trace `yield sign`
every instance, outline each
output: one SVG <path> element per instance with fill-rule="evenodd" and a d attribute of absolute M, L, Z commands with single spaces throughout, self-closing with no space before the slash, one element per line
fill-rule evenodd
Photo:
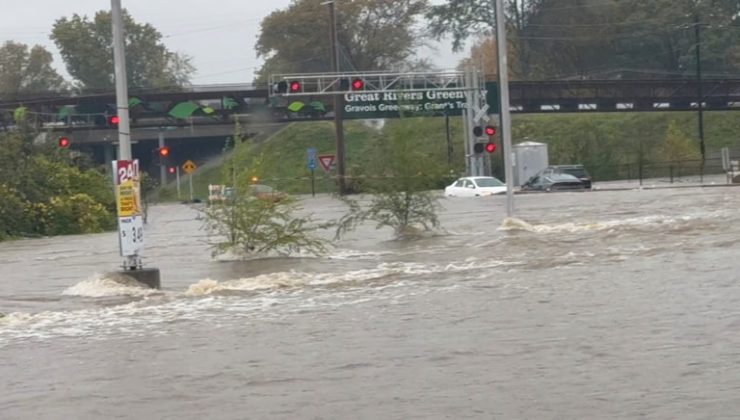
<path fill-rule="evenodd" d="M 335 155 L 320 155 L 319 157 L 318 155 L 319 162 L 324 170 L 328 173 L 330 171 L 335 162 Z"/>

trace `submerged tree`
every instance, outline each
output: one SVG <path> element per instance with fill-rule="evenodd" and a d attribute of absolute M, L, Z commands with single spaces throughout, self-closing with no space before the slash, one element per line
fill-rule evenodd
<path fill-rule="evenodd" d="M 247 255 L 268 255 L 272 252 L 290 254 L 295 252 L 317 254 L 321 254 L 327 251 L 328 241 L 317 234 L 331 225 L 316 222 L 310 215 L 301 217 L 295 215 L 301 209 L 297 199 L 277 191 L 265 192 L 255 183 L 262 171 L 262 159 L 252 144 L 247 143 L 237 127 L 234 137 L 238 142 L 236 151 L 226 163 L 222 174 L 225 184 L 230 185 L 228 192 L 223 194 L 222 198 L 211 203 L 204 211 L 206 218 L 206 226 L 219 238 L 213 243 L 214 255 L 232 251 Z M 244 165 L 239 156 L 248 151 L 251 156 L 249 167 Z"/>
<path fill-rule="evenodd" d="M 213 244 L 215 254 L 233 251 L 241 252 L 246 255 L 266 255 L 272 252 L 287 254 L 302 252 L 321 254 L 327 251 L 327 240 L 314 235 L 323 226 L 314 222 L 311 217 L 295 217 L 295 212 L 300 209 L 295 199 L 287 197 L 277 201 L 262 199 L 247 194 L 230 198 L 218 203 L 211 203 L 205 210 L 207 227 L 221 239 Z"/>
<path fill-rule="evenodd" d="M 415 132 L 414 125 L 402 120 L 392 123 L 389 129 L 389 135 L 379 139 L 371 160 L 369 173 L 383 174 L 380 180 L 369 180 L 365 188 L 372 194 L 369 205 L 365 207 L 357 200 L 346 197 L 342 199 L 349 205 L 349 212 L 339 220 L 336 234 L 337 238 L 366 221 L 377 222 L 376 228 L 391 227 L 397 239 L 413 238 L 421 231 L 430 231 L 440 226 L 437 216 L 438 197 L 429 190 L 435 188 L 435 181 L 442 178 L 445 168 L 439 164 L 441 151 L 433 148 L 419 148 L 413 140 Z"/>

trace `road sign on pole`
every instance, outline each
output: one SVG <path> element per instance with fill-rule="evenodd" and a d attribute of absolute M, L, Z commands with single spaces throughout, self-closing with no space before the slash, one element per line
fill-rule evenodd
<path fill-rule="evenodd" d="M 333 155 L 322 155 L 318 156 L 319 162 L 324 170 L 326 172 L 330 172 L 335 163 L 336 157 L 336 156 L 332 154 Z"/>
<path fill-rule="evenodd" d="M 308 169 L 312 171 L 316 169 L 317 167 L 317 149 L 315 148 L 308 148 L 307 151 L 307 163 Z"/>
<path fill-rule="evenodd" d="M 197 167 L 197 166 L 193 161 L 189 160 L 187 160 L 183 165 L 183 169 L 187 174 L 191 174 L 196 171 Z"/>
<path fill-rule="evenodd" d="M 475 105 L 473 106 L 474 118 L 475 122 L 477 123 L 484 122 L 488 122 L 490 119 L 487 113 L 490 107 L 487 103 L 484 106 L 480 108 Z"/>
<path fill-rule="evenodd" d="M 141 198 L 139 160 L 120 160 L 113 162 L 115 194 L 117 208 L 119 231 L 119 241 L 120 255 L 127 258 L 138 258 L 144 246 L 143 223 L 143 208 Z"/>

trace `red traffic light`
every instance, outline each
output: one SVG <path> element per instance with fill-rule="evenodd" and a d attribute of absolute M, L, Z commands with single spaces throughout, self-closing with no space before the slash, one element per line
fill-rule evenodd
<path fill-rule="evenodd" d="M 160 148 L 159 149 L 159 154 L 161 157 L 165 157 L 169 156 L 170 152 L 170 151 L 169 147 L 165 146 Z"/>
<path fill-rule="evenodd" d="M 487 126 L 486 125 L 485 130 L 486 135 L 490 136 L 494 136 L 496 133 L 496 128 L 492 126 Z"/>
<path fill-rule="evenodd" d="M 58 146 L 62 148 L 67 148 L 69 147 L 71 143 L 69 138 L 65 136 L 58 138 Z"/>
<path fill-rule="evenodd" d="M 292 81 L 291 83 L 290 81 L 289 89 L 291 93 L 296 93 L 301 91 L 301 87 L 302 87 L 301 83 L 298 81 Z"/>
<path fill-rule="evenodd" d="M 108 122 L 109 120 L 109 125 L 114 126 L 118 126 L 120 122 L 120 118 L 116 115 L 112 115 L 114 116 L 110 116 Z"/>
<path fill-rule="evenodd" d="M 496 144 L 492 142 L 488 142 L 485 146 L 485 151 L 489 153 L 494 153 L 496 150 Z"/>
<path fill-rule="evenodd" d="M 168 173 L 171 174 L 175 174 L 176 172 L 176 167 L 169 167 L 168 169 Z"/>
<path fill-rule="evenodd" d="M 361 90 L 363 89 L 365 85 L 363 80 L 358 78 L 352 81 L 352 89 L 355 90 Z"/>

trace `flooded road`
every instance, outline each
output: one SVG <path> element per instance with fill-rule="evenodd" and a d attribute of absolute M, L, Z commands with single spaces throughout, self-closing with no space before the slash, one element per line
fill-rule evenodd
<path fill-rule="evenodd" d="M 147 228 L 146 262 L 161 269 L 163 290 L 151 291 L 101 278 L 120 263 L 114 233 L 0 243 L 0 347 L 0 419 L 92 419 L 111 418 L 162 419 L 284 419 L 579 418 L 736 418 L 740 408 L 740 239 L 740 188 L 688 188 L 516 196 L 517 219 L 505 219 L 505 197 L 442 200 L 441 222 L 446 232 L 410 242 L 391 241 L 391 230 L 375 230 L 371 223 L 338 242 L 329 255 L 319 258 L 273 258 L 254 261 L 212 260 L 198 212 L 184 205 L 153 207 Z M 344 206 L 330 197 L 306 198 L 305 209 L 324 221 L 342 216 Z"/>

